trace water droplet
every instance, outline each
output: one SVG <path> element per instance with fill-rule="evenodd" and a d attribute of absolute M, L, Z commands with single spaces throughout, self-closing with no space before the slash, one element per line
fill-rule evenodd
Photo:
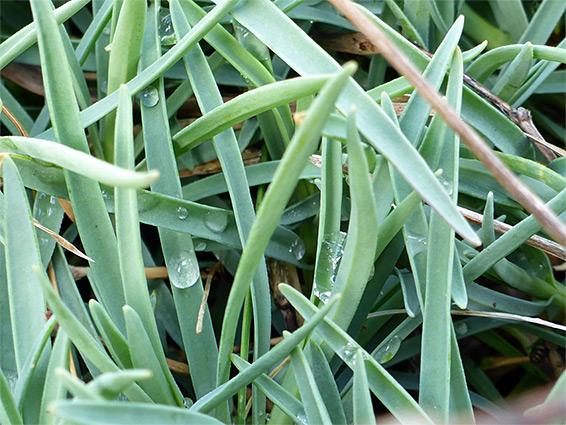
<path fill-rule="evenodd" d="M 368 278 L 368 281 L 372 279 L 374 277 L 375 271 L 375 265 L 372 265 Z"/>
<path fill-rule="evenodd" d="M 326 303 L 330 297 L 333 289 L 338 271 L 339 265 L 343 255 L 346 233 L 342 232 L 338 232 L 325 235 L 321 245 L 321 251 L 318 260 L 320 264 L 316 271 L 313 285 L 314 287 L 313 292 L 320 300 Z"/>
<path fill-rule="evenodd" d="M 265 414 L 263 410 L 259 410 L 257 414 L 259 415 L 257 416 L 261 416 L 260 417 L 264 415 Z"/>
<path fill-rule="evenodd" d="M 243 74 L 241 75 L 242 79 L 247 86 L 253 86 L 253 84 L 252 80 L 248 77 L 245 75 Z"/>
<path fill-rule="evenodd" d="M 8 385 L 12 393 L 13 393 L 16 387 L 16 385 L 18 381 L 18 375 L 16 370 L 10 369 L 5 368 L 3 371 Z"/>
<path fill-rule="evenodd" d="M 102 190 L 102 195 L 103 199 L 109 201 L 113 201 L 114 199 L 114 195 L 105 190 Z"/>
<path fill-rule="evenodd" d="M 306 425 L 308 425 L 308 420 L 306 416 L 306 414 L 302 413 L 296 415 L 296 419 L 297 419 L 299 424 Z"/>
<path fill-rule="evenodd" d="M 456 324 L 455 329 L 457 334 L 463 335 L 467 333 L 469 329 L 469 328 L 466 322 L 462 321 L 460 321 Z"/>
<path fill-rule="evenodd" d="M 296 238 L 293 242 L 289 248 L 289 252 L 294 256 L 297 261 L 300 261 L 304 256 L 306 250 L 305 246 L 303 242 L 300 238 Z"/>
<path fill-rule="evenodd" d="M 336 351 L 336 354 L 343 359 L 344 362 L 353 362 L 356 354 L 357 352 L 360 348 L 357 344 L 350 342 L 347 343 L 347 344 L 340 348 Z"/>
<path fill-rule="evenodd" d="M 178 207 L 176 210 L 176 214 L 179 219 L 183 220 L 187 218 L 188 216 L 188 210 L 184 207 Z"/>
<path fill-rule="evenodd" d="M 453 184 L 445 179 L 441 176 L 438 179 L 444 189 L 448 194 L 448 195 L 452 195 L 453 193 Z"/>
<path fill-rule="evenodd" d="M 144 106 L 149 107 L 154 107 L 159 101 L 159 97 L 158 90 L 154 87 L 150 86 L 146 88 L 142 91 L 141 98 L 141 102 Z"/>
<path fill-rule="evenodd" d="M 228 218 L 225 212 L 218 210 L 214 210 L 206 213 L 205 218 L 205 225 L 212 231 L 216 233 L 221 233 L 226 229 L 228 222 Z"/>
<path fill-rule="evenodd" d="M 167 8 L 163 8 L 160 12 L 159 24 L 158 31 L 160 39 L 162 46 L 170 46 L 176 44 L 177 41 L 172 22 L 171 16 Z"/>
<path fill-rule="evenodd" d="M 426 252 L 428 243 L 427 238 L 424 236 L 413 235 L 409 235 L 408 234 L 407 239 L 408 244 L 412 250 L 413 255 L 416 255 L 423 252 Z"/>
<path fill-rule="evenodd" d="M 384 344 L 382 346 L 376 353 L 375 357 L 377 361 L 381 364 L 383 364 L 391 360 L 395 355 L 398 351 L 402 341 L 399 336 L 396 335 L 391 338 Z"/>
<path fill-rule="evenodd" d="M 50 204 L 55 205 L 59 204 L 58 203 L 58 201 L 56 197 L 52 196 L 50 196 Z"/>
<path fill-rule="evenodd" d="M 154 290 L 150 292 L 149 297 L 152 310 L 155 314 L 156 311 L 157 305 L 157 295 L 155 290 Z"/>
<path fill-rule="evenodd" d="M 322 191 L 322 183 L 321 179 L 317 178 L 315 178 L 311 183 L 315 185 L 319 190 L 320 191 Z"/>
<path fill-rule="evenodd" d="M 167 269 L 171 283 L 177 288 L 184 289 L 191 287 L 196 283 L 199 277 L 200 273 L 197 260 L 193 253 L 184 251 L 182 251 L 167 264 Z"/>
<path fill-rule="evenodd" d="M 183 400 L 183 404 L 186 409 L 189 409 L 195 403 L 188 397 L 184 397 Z"/>
<path fill-rule="evenodd" d="M 202 241 L 198 241 L 195 245 L 195 251 L 204 251 L 207 247 L 207 246 L 206 242 Z"/>
<path fill-rule="evenodd" d="M 42 235 L 43 236 L 38 236 L 38 242 L 39 246 L 44 246 L 48 244 L 50 240 L 50 238 Z"/>

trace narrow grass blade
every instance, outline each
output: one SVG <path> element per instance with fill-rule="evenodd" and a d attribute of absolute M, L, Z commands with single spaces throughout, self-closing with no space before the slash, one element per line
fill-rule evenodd
<path fill-rule="evenodd" d="M 332 316 L 334 322 L 344 329 L 348 328 L 363 294 L 373 266 L 377 242 L 378 230 L 377 216 L 374 202 L 367 202 L 367 194 L 371 192 L 371 181 L 367 163 L 356 128 L 355 114 L 352 110 L 348 119 L 348 156 L 351 202 L 350 222 L 344 252 L 336 278 L 333 293 L 342 293 L 343 296 Z"/>
<path fill-rule="evenodd" d="M 215 388 L 217 355 L 217 344 L 208 308 L 202 322 L 203 326 L 200 334 L 196 334 L 196 322 L 203 294 L 203 286 L 199 276 L 196 283 L 190 289 L 178 289 L 174 281 L 180 277 L 174 274 L 171 289 L 174 301 L 173 314 L 178 323 L 182 338 L 182 345 L 187 356 L 191 372 L 192 383 L 196 396 L 200 397 Z M 172 201 L 181 201 L 182 195 L 177 165 L 172 148 L 163 78 L 159 77 L 151 87 L 156 90 L 157 103 L 152 106 L 147 106 L 141 103 L 142 120 L 146 159 L 149 167 L 158 169 L 162 177 L 151 186 L 152 196 L 161 193 L 169 196 Z M 168 228 L 161 223 L 157 223 L 163 255 L 167 265 L 179 260 L 179 254 L 194 249 L 191 237 L 192 231 Z M 141 58 L 141 66 L 146 70 L 160 60 L 161 45 L 158 33 L 159 11 L 155 3 L 150 6 L 149 15 Z M 185 206 L 171 204 L 155 208 L 155 218 L 163 215 L 163 211 L 171 211 L 171 220 L 180 224 L 187 220 L 191 220 L 195 212 Z M 237 244 L 239 240 L 233 222 L 233 239 Z M 215 235 L 224 236 L 224 232 L 220 234 L 210 231 L 210 236 Z M 203 220 L 201 230 L 208 229 Z M 138 205 L 143 205 L 143 201 L 138 198 Z M 144 220 L 142 213 L 139 219 Z"/>
<path fill-rule="evenodd" d="M 71 345 L 69 338 L 64 331 L 59 331 L 56 336 L 50 358 L 46 376 L 46 380 L 41 401 L 41 408 L 40 412 L 39 423 L 51 425 L 56 423 L 56 418 L 49 412 L 48 407 L 53 401 L 66 399 L 67 393 L 66 389 L 55 373 L 56 368 L 69 368 L 69 357 Z"/>
<path fill-rule="evenodd" d="M 327 424 L 332 424 L 329 416 L 305 356 L 300 347 L 295 347 L 291 352 L 291 362 L 300 393 L 307 417 L 308 423 Z"/>
<path fill-rule="evenodd" d="M 119 14 L 113 34 L 108 62 L 107 92 L 112 93 L 118 90 L 122 84 L 126 83 L 136 75 L 141 50 L 147 11 L 147 6 L 145 2 L 137 1 L 124 1 L 119 9 Z M 116 116 L 112 111 L 105 118 L 104 153 L 106 160 L 112 163 L 114 162 L 114 123 Z M 114 8 L 113 20 L 116 16 L 117 8 Z"/>
<path fill-rule="evenodd" d="M 317 252 L 311 301 L 315 296 L 324 302 L 332 292 L 332 281 L 335 277 L 337 256 L 336 250 L 340 251 L 342 247 L 336 239 L 341 239 L 340 228 L 343 183 L 342 166 L 342 147 L 340 142 L 327 138 L 322 138 L 322 167 L 321 174 L 322 186 L 320 200 Z"/>
<path fill-rule="evenodd" d="M 236 138 L 233 130 L 229 129 L 213 138 L 213 144 L 225 176 L 242 246 L 245 248 L 247 239 L 255 217 L 254 208 Z M 269 285 L 265 260 L 261 259 L 251 287 L 254 319 L 254 360 L 269 350 L 269 340 L 271 332 L 271 317 L 269 313 L 271 302 L 269 291 Z M 200 107 L 204 115 L 223 104 L 222 97 L 200 47 L 196 46 L 184 58 L 186 69 Z M 182 36 L 188 32 L 189 26 L 178 4 L 175 0 L 172 4 L 173 23 L 177 32 Z M 256 399 L 254 403 L 265 403 Z M 256 408 L 262 410 L 262 405 Z"/>
<path fill-rule="evenodd" d="M 116 229 L 120 267 L 126 302 L 137 313 L 152 348 L 153 359 L 160 366 L 161 373 L 155 375 L 161 377 L 167 382 L 168 388 L 164 393 L 162 387 L 162 399 L 171 404 L 171 399 L 166 396 L 172 396 L 176 405 L 183 405 L 182 396 L 167 366 L 153 311 L 150 300 L 144 269 L 144 263 L 142 258 L 137 197 L 133 189 L 125 189 L 115 188 L 116 219 Z M 120 102 L 116 116 L 115 137 L 115 162 L 126 169 L 134 169 L 132 101 L 126 88 L 123 84 L 120 88 Z M 132 318 L 130 326 L 137 327 L 137 321 Z M 130 353 L 138 351 L 130 349 Z M 131 347 L 134 342 L 129 342 Z"/>
<path fill-rule="evenodd" d="M 242 121 L 278 106 L 287 104 L 301 98 L 317 93 L 328 80 L 328 76 L 313 76 L 311 77 L 302 77 L 269 84 L 242 94 L 226 103 L 219 105 L 177 133 L 173 137 L 177 153 L 181 154 L 195 147 L 199 144 Z"/>
<path fill-rule="evenodd" d="M 96 182 L 65 170 L 65 176 L 80 236 L 87 255 L 97 261 L 92 264 L 93 278 L 92 284 L 96 287 L 102 301 L 120 328 L 124 326 L 121 308 L 124 303 L 124 296 L 120 283 L 121 279 L 115 260 L 117 256 L 117 248 L 113 228 L 103 203 L 99 186 Z M 48 2 L 34 0 L 31 4 L 33 15 L 38 27 L 38 37 L 43 76 L 46 92 L 46 98 L 56 138 L 60 143 L 80 151 L 88 152 L 88 143 L 80 120 L 78 106 L 75 100 L 70 72 L 58 27 Z"/>
<path fill-rule="evenodd" d="M 333 424 L 346 424 L 347 422 L 338 387 L 328 361 L 319 345 L 310 340 L 308 347 L 308 356 L 309 364 L 312 370 L 313 375 L 329 416 Z"/>
<path fill-rule="evenodd" d="M 365 365 L 364 354 L 360 351 L 358 351 L 353 362 L 354 368 L 353 399 L 354 423 L 361 424 L 372 424 L 376 421 L 371 400 L 371 395 L 368 383 Z"/>
<path fill-rule="evenodd" d="M 106 348 L 118 366 L 122 368 L 133 368 L 128 342 L 126 338 L 116 326 L 104 308 L 96 300 L 89 300 L 89 308 L 91 316 L 96 326 L 98 332 L 105 343 Z"/>
<path fill-rule="evenodd" d="M 2 163 L 4 182 L 4 226 L 7 282 L 12 330 L 13 347 L 18 374 L 22 373 L 24 364 L 44 323 L 45 302 L 40 289 L 40 283 L 33 271 L 33 267 L 42 268 L 35 231 L 33 227 L 30 208 L 26 193 L 15 164 L 10 158 L 5 158 Z"/>
<path fill-rule="evenodd" d="M 21 417 L 11 392 L 10 386 L 2 370 L 0 368 L 0 419 L 3 423 L 7 423 L 15 425 L 20 425 L 24 423 Z"/>
<path fill-rule="evenodd" d="M 518 41 L 518 43 L 524 43 L 529 41 L 533 44 L 545 44 L 563 15 L 566 9 L 566 5 L 559 1 L 545 0 L 541 4 Z"/>
<path fill-rule="evenodd" d="M 307 117 L 294 136 L 265 195 L 249 235 L 246 247 L 243 252 L 227 304 L 220 344 L 218 370 L 218 382 L 222 383 L 227 380 L 229 371 L 229 355 L 232 349 L 239 314 L 246 293 L 263 255 L 269 238 L 275 229 L 286 204 L 293 191 L 301 171 L 318 143 L 320 133 L 329 114 L 333 109 L 335 100 L 341 91 L 343 82 L 353 73 L 355 67 L 350 65 L 329 81 L 307 112 Z"/>
<path fill-rule="evenodd" d="M 438 421 L 445 423 L 449 421 L 451 384 L 450 377 L 450 359 L 459 353 L 451 353 L 451 332 L 452 326 L 450 313 L 454 247 L 454 231 L 433 211 L 431 214 L 428 238 L 429 242 L 426 269 L 425 303 L 423 309 L 423 329 L 419 399 L 419 403 Z M 444 170 L 443 176 L 447 191 L 457 202 L 459 159 L 459 138 L 450 130 L 445 138 L 438 166 Z M 453 55 L 447 90 L 448 101 L 459 112 L 461 103 L 463 79 L 463 67 L 460 50 L 456 48 Z"/>
<path fill-rule="evenodd" d="M 172 392 L 165 374 L 154 351 L 147 348 L 152 345 L 147 333 L 139 316 L 131 306 L 126 305 L 123 309 L 126 322 L 128 342 L 128 346 L 133 368 L 140 369 L 147 369 L 152 371 L 152 379 L 141 381 L 139 385 L 152 399 L 156 404 L 182 405 L 182 396 L 177 398 Z"/>
<path fill-rule="evenodd" d="M 86 423 L 93 425 L 103 425 L 109 423 L 127 425 L 134 423 L 142 425 L 149 425 L 157 423 L 165 425 L 219 425 L 223 423 L 210 416 L 188 411 L 183 408 L 177 408 L 168 406 L 137 403 L 124 403 L 109 401 L 105 402 L 72 400 L 72 402 L 59 402 L 53 405 L 54 414 L 68 421 Z"/>

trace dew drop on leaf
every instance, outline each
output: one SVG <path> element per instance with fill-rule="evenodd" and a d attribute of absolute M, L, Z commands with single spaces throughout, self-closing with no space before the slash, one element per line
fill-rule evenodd
<path fill-rule="evenodd" d="M 228 223 L 228 217 L 224 212 L 220 211 L 208 211 L 205 216 L 205 226 L 215 233 L 219 233 L 223 232 L 226 228 Z"/>
<path fill-rule="evenodd" d="M 193 253 L 185 251 L 181 251 L 175 257 L 171 259 L 167 265 L 170 281 L 174 287 L 181 289 L 185 289 L 194 285 L 197 281 L 200 273 L 197 260 Z"/>

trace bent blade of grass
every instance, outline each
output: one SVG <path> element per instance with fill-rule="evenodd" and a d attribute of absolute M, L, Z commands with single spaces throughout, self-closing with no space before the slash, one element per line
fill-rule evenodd
<path fill-rule="evenodd" d="M 25 155 L 38 160 L 49 162 L 60 167 L 104 184 L 115 187 L 142 188 L 147 187 L 159 177 L 159 173 L 154 170 L 147 172 L 136 172 L 115 166 L 94 157 L 79 150 L 54 142 L 40 139 L 15 136 L 0 138 L 0 151 L 7 153 Z"/>
<path fill-rule="evenodd" d="M 345 81 L 355 70 L 355 65 L 349 65 L 329 81 L 307 112 L 307 117 L 294 136 L 266 193 L 250 232 L 245 249 L 244 249 L 229 297 L 223 322 L 223 330 L 220 342 L 218 370 L 218 384 L 226 381 L 228 377 L 230 364 L 229 357 L 232 350 L 238 318 L 247 291 L 263 255 L 269 239 L 275 229 L 287 202 L 291 195 L 301 172 L 318 143 L 322 129 L 327 118 L 334 107 L 334 103 L 340 92 Z"/>
<path fill-rule="evenodd" d="M 517 56 L 508 66 L 505 71 L 501 72 L 496 82 L 491 91 L 505 101 L 509 101 L 515 93 L 523 84 L 527 78 L 531 69 L 533 58 L 533 47 L 531 43 L 527 41 Z"/>
<path fill-rule="evenodd" d="M 173 138 L 178 154 L 184 153 L 225 130 L 242 121 L 278 106 L 287 104 L 301 98 L 317 93 L 328 80 L 328 76 L 314 76 L 310 77 L 301 77 L 272 83 L 244 93 L 229 101 L 216 107 L 174 135 Z"/>
<path fill-rule="evenodd" d="M 416 421 L 429 424 L 433 423 L 430 418 L 415 401 L 409 393 L 374 359 L 352 338 L 332 321 L 325 318 L 316 330 L 324 340 L 327 345 L 353 370 L 354 355 L 360 349 L 366 357 L 366 368 L 370 389 L 392 414 L 402 423 L 410 424 Z M 279 288 L 283 294 L 305 319 L 313 317 L 321 312 L 301 294 L 290 286 L 282 284 Z"/>
<path fill-rule="evenodd" d="M 7 283 L 12 331 L 13 347 L 18 374 L 22 374 L 24 364 L 32 349 L 44 322 L 45 301 L 40 290 L 40 283 L 31 270 L 35 267 L 42 267 L 35 230 L 33 226 L 29 202 L 22 182 L 14 162 L 9 158 L 5 158 L 2 163 L 4 180 L 4 228 Z"/>
<path fill-rule="evenodd" d="M 347 115 L 352 105 L 356 105 L 358 113 L 358 129 L 368 140 L 371 145 L 388 159 L 419 194 L 451 224 L 461 236 L 475 243 L 479 243 L 477 236 L 463 217 L 457 211 L 456 207 L 443 190 L 424 161 L 417 153 L 407 139 L 359 85 L 350 80 L 345 85 L 344 90 L 337 103 L 337 108 Z M 292 21 L 268 1 L 261 0 L 241 3 L 232 10 L 231 14 L 301 75 L 309 75 L 335 72 L 340 66 Z M 399 42 L 410 57 L 418 63 L 426 62 L 426 56 L 410 47 L 410 43 L 389 28 L 388 35 L 405 41 Z M 295 43 L 287 43 L 291 33 L 295 39 Z M 218 4 L 223 1 L 215 0 Z"/>
<path fill-rule="evenodd" d="M 332 316 L 332 320 L 343 329 L 347 329 L 356 311 L 364 291 L 373 266 L 377 243 L 378 229 L 377 215 L 374 202 L 368 202 L 367 194 L 372 192 L 369 169 L 356 128 L 355 110 L 348 116 L 348 139 L 347 146 L 350 183 L 351 205 L 350 219 L 345 247 L 333 290 L 333 293 L 343 293 L 342 298 Z"/>
<path fill-rule="evenodd" d="M 124 295 L 120 284 L 121 278 L 115 259 L 118 255 L 114 231 L 102 199 L 100 188 L 96 182 L 65 170 L 65 177 L 80 236 L 87 255 L 97 261 L 91 265 L 93 274 L 92 284 L 100 295 L 102 301 L 119 327 L 124 328 L 124 323 L 121 308 L 124 303 Z M 77 150 L 89 152 L 87 140 L 80 119 L 78 106 L 75 99 L 71 76 L 59 30 L 51 9 L 48 3 L 40 0 L 33 0 L 31 4 L 33 14 L 38 27 L 38 36 L 43 78 L 46 92 L 46 98 L 56 138 L 61 143 Z"/>
<path fill-rule="evenodd" d="M 197 401 L 194 405 L 189 408 L 189 411 L 204 412 L 208 412 L 238 392 L 244 386 L 248 384 L 285 359 L 293 349 L 303 342 L 322 321 L 340 298 L 340 295 L 336 295 L 329 300 L 327 304 L 306 320 L 304 325 L 280 342 L 267 353 L 258 359 L 250 366 L 231 379 Z M 288 286 L 283 283 L 282 286 Z"/>

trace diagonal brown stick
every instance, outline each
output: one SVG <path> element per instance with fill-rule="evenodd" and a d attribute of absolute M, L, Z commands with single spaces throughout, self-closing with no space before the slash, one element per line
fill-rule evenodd
<path fill-rule="evenodd" d="M 551 210 L 547 208 L 543 201 L 515 176 L 492 151 L 489 147 L 472 128 L 465 123 L 448 103 L 427 82 L 401 51 L 394 46 L 378 27 L 371 22 L 355 4 L 348 0 L 328 0 L 338 10 L 376 46 L 380 53 L 399 74 L 404 75 L 411 84 L 417 91 L 443 119 L 447 124 L 466 144 L 477 159 L 481 161 L 494 177 L 528 212 L 532 214 L 548 233 L 558 242 L 564 244 L 566 243 L 566 226 Z"/>

